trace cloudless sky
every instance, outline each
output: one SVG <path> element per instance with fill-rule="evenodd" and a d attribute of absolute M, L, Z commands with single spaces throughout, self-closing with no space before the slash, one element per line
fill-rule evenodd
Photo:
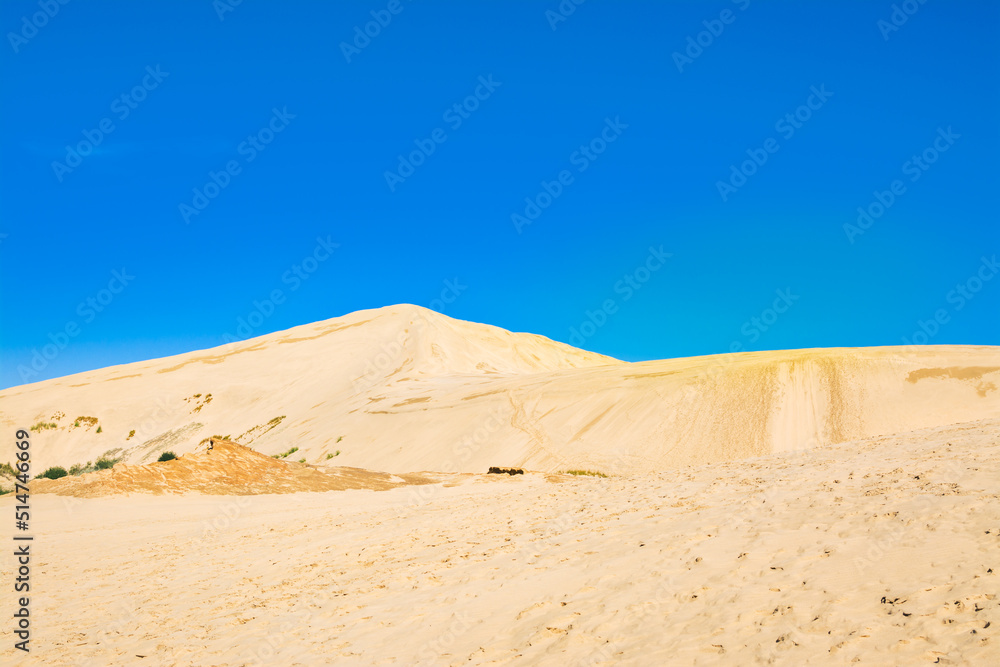
<path fill-rule="evenodd" d="M 403 302 L 438 308 L 446 315 L 544 335 L 630 361 L 758 349 L 929 343 L 1000 344 L 1000 277 L 989 261 L 1000 253 L 997 221 L 1000 6 L 993 2 L 901 2 L 841 2 L 547 1 L 263 1 L 189 0 L 36 2 L 5 0 L 0 6 L 0 121 L 0 387 L 221 344 L 355 311 Z M 879 213 L 878 191 L 885 205 L 881 215 L 853 231 L 861 207 Z M 433 143 L 411 172 L 399 160 Z M 533 212 L 544 180 L 557 195 Z M 649 255 L 659 247 L 672 255 L 657 269 Z M 264 304 L 279 289 L 283 303 Z"/>

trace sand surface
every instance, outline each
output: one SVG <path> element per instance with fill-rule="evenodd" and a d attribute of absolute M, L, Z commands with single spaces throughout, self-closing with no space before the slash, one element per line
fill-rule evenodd
<path fill-rule="evenodd" d="M 740 462 L 681 467 L 673 471 L 602 479 L 558 476 L 460 476 L 459 483 L 274 495 L 232 496 L 184 495 L 84 498 L 46 494 L 33 498 L 36 541 L 32 611 L 36 632 L 27 665 L 553 665 L 842 665 L 1000 665 L 1000 419 L 990 419 L 802 451 L 777 453 Z M 13 558 L 3 549 L 1 578 L 9 578 Z M 0 498 L 0 514 L 8 515 L 13 498 Z M 5 644 L 0 661 L 9 664 L 14 652 Z"/>
<path fill-rule="evenodd" d="M 298 446 L 294 459 L 325 465 L 332 453 L 338 465 L 392 472 L 484 472 L 491 466 L 517 466 L 545 472 L 581 468 L 613 473 L 657 472 L 684 465 L 725 461 L 1000 416 L 1000 348 L 985 346 L 925 346 L 778 351 L 627 363 L 558 343 L 543 337 L 455 320 L 423 308 L 403 305 L 361 312 L 199 352 L 114 367 L 0 391 L 0 424 L 13 429 L 38 424 L 33 452 L 36 467 L 83 465 L 105 455 L 133 465 L 154 462 L 161 452 L 191 453 L 209 436 L 224 436 L 270 456 Z"/>

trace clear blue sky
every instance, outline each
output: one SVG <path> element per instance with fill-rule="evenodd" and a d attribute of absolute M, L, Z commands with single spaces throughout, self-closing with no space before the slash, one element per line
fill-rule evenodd
<path fill-rule="evenodd" d="M 642 2 L 587 0 L 564 18 L 558 1 L 241 2 L 194 0 L 51 3 L 3 1 L 0 118 L 0 387 L 186 351 L 401 301 L 435 307 L 447 315 L 545 335 L 630 361 L 758 349 L 934 343 L 1000 344 L 1000 280 L 989 260 L 1000 252 L 997 222 L 1000 6 L 993 2 L 909 2 L 894 18 L 892 2 Z M 884 210 L 853 231 L 861 207 L 876 214 Z M 399 166 L 417 147 L 418 167 Z M 282 298 L 272 311 L 265 302 L 276 289 Z M 650 257 L 661 246 L 669 259 Z"/>

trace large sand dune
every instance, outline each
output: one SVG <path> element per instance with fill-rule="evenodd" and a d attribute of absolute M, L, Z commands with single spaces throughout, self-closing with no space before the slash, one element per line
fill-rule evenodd
<path fill-rule="evenodd" d="M 299 447 L 296 457 L 318 464 L 340 451 L 331 463 L 399 473 L 411 471 L 482 472 L 490 465 L 514 465 L 542 471 L 589 467 L 609 473 L 660 471 L 688 464 L 731 460 L 1000 415 L 1000 348 L 981 346 L 886 347 L 745 353 L 629 364 L 539 337 L 456 320 L 416 306 L 402 305 L 358 313 L 204 351 L 109 368 L 0 391 L 0 424 L 21 428 L 41 422 L 56 425 L 34 433 L 35 466 L 86 464 L 104 454 L 131 463 L 148 463 L 168 449 L 180 454 L 196 451 L 210 435 L 226 436 L 268 455 Z"/>

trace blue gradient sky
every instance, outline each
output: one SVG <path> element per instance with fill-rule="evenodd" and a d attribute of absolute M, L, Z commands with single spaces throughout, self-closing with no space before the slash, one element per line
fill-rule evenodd
<path fill-rule="evenodd" d="M 70 2 L 32 31 L 37 2 L 8 1 L 0 5 L 2 88 L 0 166 L 0 387 L 221 344 L 347 313 L 402 302 L 436 307 L 447 315 L 545 335 L 630 361 L 753 349 L 934 343 L 1000 344 L 1000 282 L 982 261 L 1000 253 L 997 209 L 999 5 L 992 2 L 927 2 L 891 32 L 892 2 L 638 2 L 589 0 L 555 23 L 559 2 L 400 2 L 391 21 L 347 60 L 342 45 L 390 2 L 244 2 L 221 14 L 212 1 L 86 2 Z M 568 184 L 532 224 L 517 228 L 511 218 L 564 170 Z M 390 186 L 384 174 L 436 131 L 446 139 L 405 179 Z M 229 163 L 238 171 L 201 212 L 185 219 L 180 207 Z M 844 229 L 897 180 L 901 193 L 860 236 Z M 114 129 L 70 171 L 52 165 L 103 123 Z M 768 159 L 723 199 L 718 187 L 749 154 Z M 600 136 L 608 118 L 623 123 L 601 155 L 576 152 Z M 459 125 L 447 111 L 476 92 L 480 77 L 500 83 L 491 93 L 483 86 Z M 307 257 L 326 256 L 317 238 L 340 245 L 303 280 L 294 273 Z M 242 144 L 271 124 L 275 109 L 288 115 L 267 145 Z M 250 314 L 277 289 L 283 300 L 265 317 Z M 676 56 L 701 34 L 702 48 L 678 69 Z M 650 246 L 673 255 L 646 275 Z M 776 122 L 796 111 L 808 118 L 791 133 Z M 937 161 L 923 169 L 907 162 L 927 149 Z M 613 314 L 587 324 L 607 301 Z M 833 95 L 822 102 L 809 91 L 823 87 Z"/>

